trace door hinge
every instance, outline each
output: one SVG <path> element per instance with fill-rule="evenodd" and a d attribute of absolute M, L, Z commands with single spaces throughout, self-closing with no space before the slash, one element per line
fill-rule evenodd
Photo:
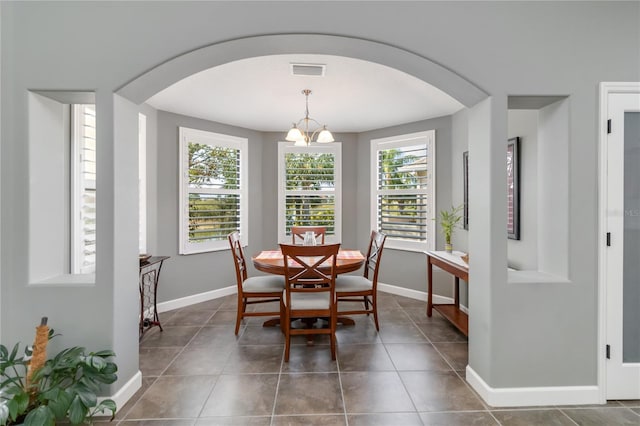
<path fill-rule="evenodd" d="M 610 134 L 611 132 L 611 127 L 612 123 L 611 119 L 608 119 L 607 122 L 607 134 Z"/>
<path fill-rule="evenodd" d="M 606 244 L 607 246 L 611 246 L 611 233 L 609 232 L 607 232 L 606 237 Z"/>
<path fill-rule="evenodd" d="M 610 345 L 607 344 L 606 347 L 606 358 L 609 359 L 610 359 Z"/>

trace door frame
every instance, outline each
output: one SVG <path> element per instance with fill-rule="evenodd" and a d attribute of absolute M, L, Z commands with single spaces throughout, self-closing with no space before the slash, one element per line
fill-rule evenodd
<path fill-rule="evenodd" d="M 608 194 L 607 189 L 607 121 L 609 117 L 609 95 L 617 93 L 640 94 L 640 82 L 601 82 L 599 86 L 598 143 L 599 169 L 598 204 L 598 314 L 597 361 L 597 380 L 600 402 L 604 404 L 607 399 L 606 376 L 606 353 L 607 335 L 606 330 L 607 322 L 606 283 L 608 274 L 606 261 L 607 205 Z"/>

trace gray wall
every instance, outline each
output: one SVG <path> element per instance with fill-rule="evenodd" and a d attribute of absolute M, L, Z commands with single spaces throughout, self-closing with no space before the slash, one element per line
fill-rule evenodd
<path fill-rule="evenodd" d="M 127 139 L 115 139 L 115 127 L 121 125 L 113 110 L 127 109 L 113 99 L 115 90 L 162 63 L 163 71 L 182 63 L 168 61 L 199 47 L 254 35 L 273 34 L 331 34 L 380 43 L 381 62 L 406 68 L 407 51 L 463 76 L 491 96 L 470 109 L 469 152 L 486 167 L 476 169 L 475 186 L 486 190 L 486 195 L 477 192 L 471 200 L 475 209 L 468 238 L 473 282 L 470 291 L 470 366 L 492 387 L 596 385 L 597 289 L 597 158 L 597 83 L 603 81 L 636 81 L 640 79 L 638 2 L 329 2 L 254 2 L 248 15 L 246 3 L 222 2 L 97 3 L 1 2 L 1 113 L 0 180 L 1 186 L 1 333 L 4 342 L 31 341 L 33 326 L 44 313 L 51 312 L 64 335 L 57 344 L 86 344 L 92 348 L 117 345 L 125 336 L 134 349 L 138 339 L 116 326 L 117 284 L 136 289 L 136 258 L 128 259 L 130 245 L 136 247 L 135 236 L 124 238 L 132 212 L 124 206 L 131 198 L 125 178 L 136 179 L 127 158 Z M 28 208 L 27 89 L 97 91 L 98 135 L 104 146 L 98 165 L 104 197 L 98 207 L 101 222 L 96 285 L 90 288 L 34 288 L 28 286 Z M 537 283 L 509 284 L 501 272 L 506 260 L 503 170 L 495 166 L 504 155 L 502 142 L 507 136 L 507 95 L 568 95 L 570 103 L 569 192 L 568 262 L 571 284 Z M 357 210 L 367 207 L 368 191 L 359 176 L 369 168 L 366 164 L 358 168 Z M 128 347 L 118 360 L 124 379 L 137 365 L 137 357 L 129 356 Z M 303 53 L 332 52 L 347 54 L 339 43 L 313 44 Z M 410 272 L 406 285 L 424 288 L 424 273 Z M 358 223 L 356 243 L 366 239 L 369 224 Z M 165 251 L 176 237 L 169 235 L 158 241 L 158 251 Z M 238 48 L 248 55 L 262 55 L 247 44 Z M 361 154 L 363 140 L 358 141 L 358 164 L 368 161 Z M 410 263 L 424 263 L 411 255 Z M 159 168 L 166 161 L 158 154 Z M 158 200 L 165 200 L 159 187 Z M 414 67 L 414 76 L 423 70 Z"/>
<path fill-rule="evenodd" d="M 451 162 L 451 193 L 452 205 L 456 206 L 463 205 L 464 201 L 463 160 L 463 153 L 469 150 L 468 124 L 469 112 L 466 108 L 452 115 Z M 452 236 L 452 244 L 454 249 L 468 253 L 468 230 L 461 228 L 456 230 Z M 466 282 L 460 280 L 460 303 L 465 306 L 468 306 L 468 286 Z"/>
<path fill-rule="evenodd" d="M 359 241 L 367 242 L 372 229 L 370 221 L 371 198 L 370 175 L 371 171 L 370 158 L 371 140 L 435 129 L 436 135 L 436 198 L 435 211 L 451 207 L 451 172 L 450 168 L 451 160 L 451 117 L 442 117 L 433 119 L 375 130 L 358 134 L 358 146 L 357 189 L 358 217 L 362 219 L 357 222 L 357 230 Z M 383 267 L 380 272 L 379 281 L 384 283 L 420 291 L 426 292 L 426 255 L 422 253 L 390 249 L 385 249 L 383 257 Z M 434 293 L 444 295 L 451 295 L 451 287 L 445 283 L 434 288 Z M 436 246 L 441 251 L 444 247 L 444 239 L 437 229 Z"/>
<path fill-rule="evenodd" d="M 538 212 L 537 205 L 538 195 L 537 191 L 538 169 L 537 155 L 538 147 L 538 138 L 537 134 L 538 124 L 538 110 L 508 110 L 508 138 L 520 137 L 520 240 L 508 240 L 508 263 L 510 267 L 520 270 L 538 270 L 537 256 L 538 252 L 537 237 Z"/>
<path fill-rule="evenodd" d="M 258 252 L 264 247 L 262 234 L 265 220 L 275 221 L 275 213 L 266 220 L 263 208 L 263 187 L 263 141 L 261 133 L 245 129 L 162 111 L 158 111 L 157 194 L 157 254 L 172 256 L 163 266 L 162 277 L 162 286 L 159 290 L 158 301 L 165 301 L 235 285 L 235 273 L 230 252 L 226 250 L 188 255 L 178 255 L 178 126 L 186 127 L 247 138 L 249 146 L 249 238 L 248 245 L 245 249 L 247 255 Z M 249 270 L 250 274 L 256 271 Z"/>
<path fill-rule="evenodd" d="M 141 104 L 139 112 L 146 116 L 146 133 L 147 137 L 146 152 L 146 177 L 147 183 L 146 187 L 147 193 L 146 201 L 147 215 L 147 253 L 159 253 L 157 237 L 158 237 L 158 133 L 158 123 L 157 110 L 146 104 Z"/>

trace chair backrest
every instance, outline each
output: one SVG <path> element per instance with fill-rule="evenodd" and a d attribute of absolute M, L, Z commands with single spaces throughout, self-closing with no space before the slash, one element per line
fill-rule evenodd
<path fill-rule="evenodd" d="M 339 250 L 340 244 L 335 244 L 315 246 L 307 246 L 280 244 L 284 262 L 287 300 L 287 306 L 290 306 L 290 292 L 331 292 L 332 301 L 335 290 L 336 264 L 337 255 Z"/>
<path fill-rule="evenodd" d="M 385 241 L 386 241 L 386 234 L 372 230 L 370 238 L 370 242 L 366 258 L 364 272 L 364 277 L 369 279 L 370 270 L 373 275 L 371 279 L 375 286 L 377 282 L 380 264 Z"/>
<path fill-rule="evenodd" d="M 310 231 L 314 232 L 317 241 L 321 244 L 325 244 L 326 226 L 291 226 L 292 244 L 302 244 L 306 232 Z"/>
<path fill-rule="evenodd" d="M 242 246 L 240 237 L 240 233 L 238 231 L 234 231 L 228 235 L 228 240 L 230 245 L 235 267 L 237 284 L 241 292 L 242 287 L 242 283 L 247 279 L 247 270 L 246 263 Z"/>

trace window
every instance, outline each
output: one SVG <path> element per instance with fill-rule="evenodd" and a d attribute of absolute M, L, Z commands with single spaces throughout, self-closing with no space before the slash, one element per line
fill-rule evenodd
<path fill-rule="evenodd" d="M 430 250 L 435 248 L 435 136 L 435 130 L 374 140 L 371 146 L 372 193 L 371 224 L 372 228 L 387 234 L 386 247 L 410 250 Z"/>
<path fill-rule="evenodd" d="M 326 242 L 340 242 L 341 238 L 341 143 L 335 143 L 305 147 L 296 147 L 286 142 L 280 142 L 278 153 L 278 228 L 279 242 L 291 243 L 291 226 L 327 226 Z"/>
<path fill-rule="evenodd" d="M 74 214 L 71 219 L 72 225 L 71 245 L 72 249 L 71 262 L 71 269 L 73 274 L 87 274 L 95 272 L 96 252 L 96 124 L 95 105 L 85 104 L 73 104 L 72 109 L 72 159 L 71 163 L 72 171 L 72 210 Z"/>
<path fill-rule="evenodd" d="M 180 241 L 179 254 L 187 254 L 228 249 L 227 235 L 236 230 L 240 232 L 243 245 L 247 245 L 247 214 L 248 210 L 247 189 L 248 176 L 247 171 L 247 139 L 180 127 L 179 132 L 180 157 L 179 225 Z"/>
<path fill-rule="evenodd" d="M 138 167 L 139 205 L 139 253 L 143 254 L 147 253 L 147 232 L 146 228 L 147 224 L 146 211 L 146 186 L 147 182 L 146 175 L 146 145 L 147 141 L 146 132 L 146 116 L 139 112 L 138 121 L 139 130 L 138 151 Z"/>

